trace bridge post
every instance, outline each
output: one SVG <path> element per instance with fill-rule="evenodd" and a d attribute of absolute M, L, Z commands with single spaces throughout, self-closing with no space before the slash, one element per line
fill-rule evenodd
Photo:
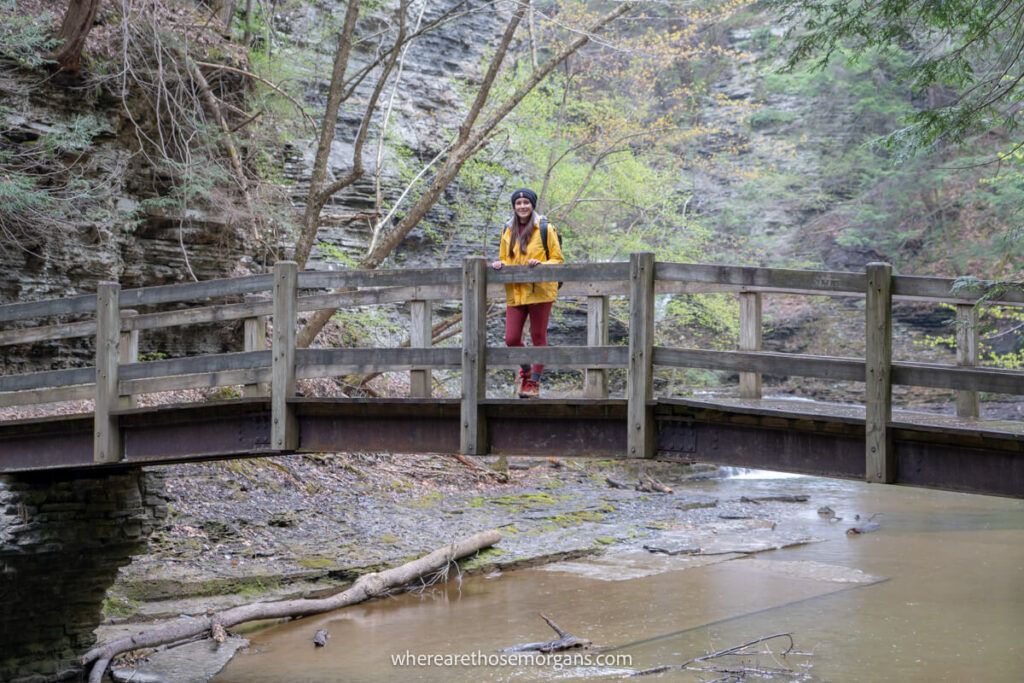
<path fill-rule="evenodd" d="M 956 345 L 957 365 L 961 367 L 975 367 L 978 360 L 978 338 L 977 325 L 978 321 L 976 307 L 972 304 L 956 304 Z M 957 416 L 963 418 L 977 418 L 981 415 L 977 391 L 959 390 L 956 392 Z"/>
<path fill-rule="evenodd" d="M 587 296 L 587 303 L 588 308 L 587 317 L 587 346 L 608 346 L 608 332 L 609 300 L 608 296 Z M 588 398 L 608 398 L 607 372 L 603 369 L 595 369 L 587 368 L 585 372 L 584 395 Z"/>
<path fill-rule="evenodd" d="M 138 362 L 139 329 L 126 330 L 120 330 L 119 364 L 130 364 Z M 119 407 L 123 409 L 137 408 L 138 404 L 138 400 L 137 396 L 128 394 L 119 396 Z M 120 316 L 122 320 L 133 317 L 137 315 L 137 310 L 126 309 L 120 312 Z"/>
<path fill-rule="evenodd" d="M 410 348 L 428 348 L 432 346 L 432 321 L 431 316 L 432 306 L 430 301 L 420 300 L 412 300 L 410 304 Z M 410 397 L 419 398 L 429 398 L 431 394 L 432 372 L 428 369 L 415 369 L 410 371 Z"/>
<path fill-rule="evenodd" d="M 740 314 L 739 351 L 762 351 L 762 297 L 760 292 L 741 292 L 739 296 Z M 739 394 L 741 398 L 758 399 L 762 398 L 762 378 L 760 373 L 748 372 L 740 372 L 739 377 Z"/>
<path fill-rule="evenodd" d="M 628 425 L 627 456 L 633 458 L 646 458 L 655 456 L 655 428 L 653 414 L 653 382 L 654 290 L 654 254 L 649 252 L 630 254 L 630 311 L 629 334 L 629 363 L 627 379 Z"/>
<path fill-rule="evenodd" d="M 115 412 L 119 406 L 119 379 L 118 374 L 120 338 L 120 325 L 119 302 L 120 285 L 116 282 L 99 282 L 97 290 L 95 360 L 95 373 L 94 440 L 93 457 L 94 463 L 106 463 L 117 462 L 121 457 L 121 443 L 118 420 Z"/>
<path fill-rule="evenodd" d="M 892 305 L 892 269 L 889 263 L 869 263 L 866 268 L 867 277 L 865 339 L 865 394 L 866 480 L 875 483 L 893 483 L 896 479 L 896 462 L 888 428 L 891 417 Z"/>
<path fill-rule="evenodd" d="M 480 414 L 479 401 L 485 397 L 486 349 L 486 295 L 487 263 L 484 257 L 466 257 L 463 262 L 463 313 L 462 382 L 460 433 L 460 453 L 468 455 L 480 455 L 486 453 L 486 423 Z"/>
<path fill-rule="evenodd" d="M 296 391 L 295 368 L 297 290 L 297 263 L 289 261 L 277 262 L 274 267 L 273 314 L 272 382 L 271 402 L 272 414 L 271 441 L 273 450 L 290 451 L 298 448 L 298 426 L 294 411 L 288 403 L 288 399 L 294 397 Z"/>
<path fill-rule="evenodd" d="M 245 318 L 243 323 L 244 351 L 264 351 L 267 347 L 267 320 L 265 316 L 258 316 L 249 318 Z M 243 397 L 258 397 L 267 395 L 268 389 L 265 383 L 256 383 L 243 385 Z"/>

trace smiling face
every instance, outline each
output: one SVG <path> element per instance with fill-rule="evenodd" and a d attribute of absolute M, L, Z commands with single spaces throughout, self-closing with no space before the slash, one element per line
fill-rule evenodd
<path fill-rule="evenodd" d="M 522 223 L 531 216 L 533 211 L 533 206 L 530 201 L 530 200 L 524 197 L 520 197 L 515 200 L 514 209 L 516 215 Z"/>

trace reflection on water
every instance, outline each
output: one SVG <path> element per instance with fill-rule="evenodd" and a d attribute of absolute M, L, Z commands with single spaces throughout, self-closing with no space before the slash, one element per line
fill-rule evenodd
<path fill-rule="evenodd" d="M 399 667 L 392 664 L 391 654 L 493 653 L 513 644 L 550 639 L 554 635 L 537 614 L 542 611 L 568 630 L 618 654 L 630 654 L 635 669 L 674 663 L 773 633 L 791 632 L 804 656 L 777 661 L 786 666 L 808 665 L 805 681 L 1022 681 L 1024 670 L 1024 501 L 803 477 L 783 480 L 728 480 L 699 482 L 700 490 L 722 498 L 790 493 L 811 495 L 808 505 L 794 507 L 794 514 L 827 541 L 688 569 L 668 564 L 652 574 L 621 581 L 606 581 L 574 574 L 536 569 L 511 572 L 495 579 L 473 577 L 423 595 L 405 595 L 275 627 L 254 636 L 251 652 L 237 657 L 215 681 L 223 683 L 274 681 L 441 681 L 589 679 L 611 670 L 565 667 Z M 882 522 L 881 531 L 851 538 L 844 533 L 858 514 Z M 669 674 L 653 680 L 710 680 L 716 676 L 685 672 Z M 310 639 L 319 627 L 333 634 L 327 648 L 314 648 Z M 830 505 L 843 520 L 832 523 L 814 513 L 817 505 Z M 857 583 L 839 578 L 852 575 L 883 579 L 873 583 Z"/>
<path fill-rule="evenodd" d="M 785 479 L 800 478 L 805 475 L 767 470 L 730 467 L 720 468 L 727 477 L 736 479 L 747 480 L 780 479 Z"/>

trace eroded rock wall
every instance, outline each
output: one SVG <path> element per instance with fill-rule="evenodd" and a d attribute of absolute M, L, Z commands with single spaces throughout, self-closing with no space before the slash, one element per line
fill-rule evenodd
<path fill-rule="evenodd" d="M 145 550 L 149 535 L 168 514 L 162 474 L 138 471 L 84 476 L 79 473 L 55 475 L 42 474 L 0 477 L 0 595 L 5 607 L 0 613 L 0 680 L 25 683 L 52 680 L 74 673 L 77 659 L 95 643 L 93 631 L 99 623 L 104 597 L 117 576 L 118 569 L 128 563 L 133 555 Z"/>

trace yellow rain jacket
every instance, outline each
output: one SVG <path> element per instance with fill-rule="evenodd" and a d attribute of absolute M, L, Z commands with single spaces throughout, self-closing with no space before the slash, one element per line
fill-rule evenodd
<path fill-rule="evenodd" d="M 500 259 L 505 265 L 516 266 L 527 266 L 530 259 L 535 259 L 544 264 L 562 264 L 564 260 L 556 230 L 549 222 L 547 229 L 548 253 L 541 242 L 540 219 L 535 212 L 533 230 L 528 241 L 525 255 L 519 252 L 518 240 L 514 240 L 511 258 L 509 252 L 509 242 L 512 238 L 512 230 L 518 226 L 507 226 L 502 230 L 499 254 Z M 557 297 L 558 287 L 557 282 L 540 282 L 536 283 L 506 283 L 506 298 L 508 306 L 517 306 L 555 301 Z"/>

